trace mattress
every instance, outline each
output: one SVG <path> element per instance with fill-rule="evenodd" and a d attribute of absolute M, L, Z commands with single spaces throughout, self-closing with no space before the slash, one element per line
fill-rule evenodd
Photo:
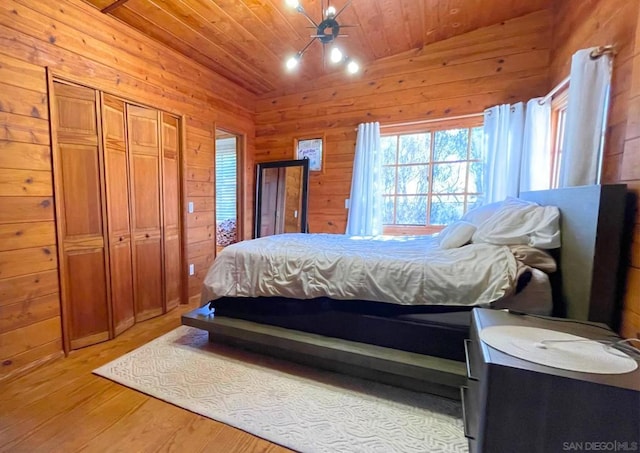
<path fill-rule="evenodd" d="M 216 259 L 205 277 L 202 295 L 202 303 L 225 297 L 284 297 L 294 299 L 310 299 L 325 297 L 337 300 L 361 300 L 409 305 L 488 306 L 493 302 L 514 293 L 517 281 L 517 262 L 508 247 L 488 244 L 473 244 L 450 250 L 439 249 L 437 238 L 429 236 L 388 237 L 384 236 L 366 238 L 346 235 L 297 233 L 276 235 L 242 242 L 226 247 Z"/>

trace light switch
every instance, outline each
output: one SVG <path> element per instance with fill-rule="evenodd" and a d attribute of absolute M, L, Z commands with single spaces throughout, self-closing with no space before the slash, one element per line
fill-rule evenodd
<path fill-rule="evenodd" d="M 195 265 L 193 264 L 189 264 L 189 275 L 194 275 L 195 273 Z"/>
<path fill-rule="evenodd" d="M 350 199 L 345 199 L 345 209 L 349 209 L 350 207 Z"/>
<path fill-rule="evenodd" d="M 298 211 L 296 210 L 294 210 L 294 218 L 298 218 Z"/>
<path fill-rule="evenodd" d="M 193 213 L 194 211 L 194 203 L 192 202 L 188 202 L 188 213 Z"/>

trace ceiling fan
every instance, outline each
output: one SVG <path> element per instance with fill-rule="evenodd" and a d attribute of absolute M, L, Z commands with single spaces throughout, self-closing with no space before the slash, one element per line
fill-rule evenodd
<path fill-rule="evenodd" d="M 322 20 L 318 23 L 313 20 L 305 10 L 298 0 L 286 0 L 286 4 L 302 14 L 314 27 L 309 27 L 315 29 L 315 34 L 310 35 L 311 39 L 305 47 L 287 60 L 286 64 L 287 70 L 292 70 L 297 67 L 304 53 L 314 41 L 319 40 L 323 46 L 323 63 L 325 60 L 325 47 L 327 44 L 332 45 L 330 53 L 330 61 L 336 64 L 342 62 L 346 64 L 346 69 L 349 74 L 354 74 L 358 72 L 360 68 L 358 63 L 353 59 L 343 53 L 335 43 L 338 37 L 346 37 L 347 35 L 341 34 L 341 28 L 348 27 L 353 27 L 356 25 L 340 25 L 337 19 L 340 15 L 350 4 L 352 0 L 348 0 L 346 3 L 338 12 L 329 2 L 325 11 L 324 0 L 321 2 L 321 6 L 323 14 Z"/>

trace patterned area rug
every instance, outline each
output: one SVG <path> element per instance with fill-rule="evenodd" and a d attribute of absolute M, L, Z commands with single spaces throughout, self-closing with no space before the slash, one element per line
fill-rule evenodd
<path fill-rule="evenodd" d="M 305 452 L 467 452 L 467 444 L 463 434 L 460 404 L 443 398 L 409 391 L 369 381 L 318 370 L 246 351 L 209 343 L 207 333 L 198 329 L 183 326 L 95 370 L 96 374 L 178 406 L 292 449 Z"/>

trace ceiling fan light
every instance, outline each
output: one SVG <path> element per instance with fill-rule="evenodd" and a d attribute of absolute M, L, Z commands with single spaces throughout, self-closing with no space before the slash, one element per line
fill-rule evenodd
<path fill-rule="evenodd" d="M 346 37 L 346 34 L 341 34 L 341 26 L 337 20 L 347 6 L 351 4 L 352 0 L 346 0 L 346 4 L 338 11 L 328 3 L 332 0 L 328 0 L 326 9 L 324 9 L 324 1 L 320 2 L 323 15 L 322 20 L 317 23 L 309 16 L 300 3 L 300 0 L 285 0 L 286 5 L 293 8 L 302 15 L 314 26 L 306 28 L 311 28 L 315 29 L 313 34 L 310 35 L 311 40 L 294 56 L 290 57 L 285 64 L 288 71 L 293 71 L 299 64 L 302 56 L 314 41 L 319 41 L 322 45 L 323 66 L 327 60 L 325 53 L 327 46 L 331 47 L 328 57 L 329 62 L 335 64 L 342 63 L 346 64 L 346 72 L 350 74 L 356 74 L 360 69 L 359 64 L 346 55 L 337 47 L 335 42 L 338 37 Z M 356 25 L 342 25 L 345 27 L 353 27 Z"/>
<path fill-rule="evenodd" d="M 330 59 L 332 63 L 339 63 L 343 58 L 343 54 L 339 48 L 337 47 L 333 47 L 330 53 Z"/>
<path fill-rule="evenodd" d="M 347 72 L 350 74 L 356 74 L 359 70 L 360 68 L 358 63 L 352 60 L 347 64 Z"/>
<path fill-rule="evenodd" d="M 300 60 L 300 57 L 297 55 L 289 58 L 286 62 L 286 68 L 291 71 L 291 70 L 295 69 L 298 65 Z"/>

